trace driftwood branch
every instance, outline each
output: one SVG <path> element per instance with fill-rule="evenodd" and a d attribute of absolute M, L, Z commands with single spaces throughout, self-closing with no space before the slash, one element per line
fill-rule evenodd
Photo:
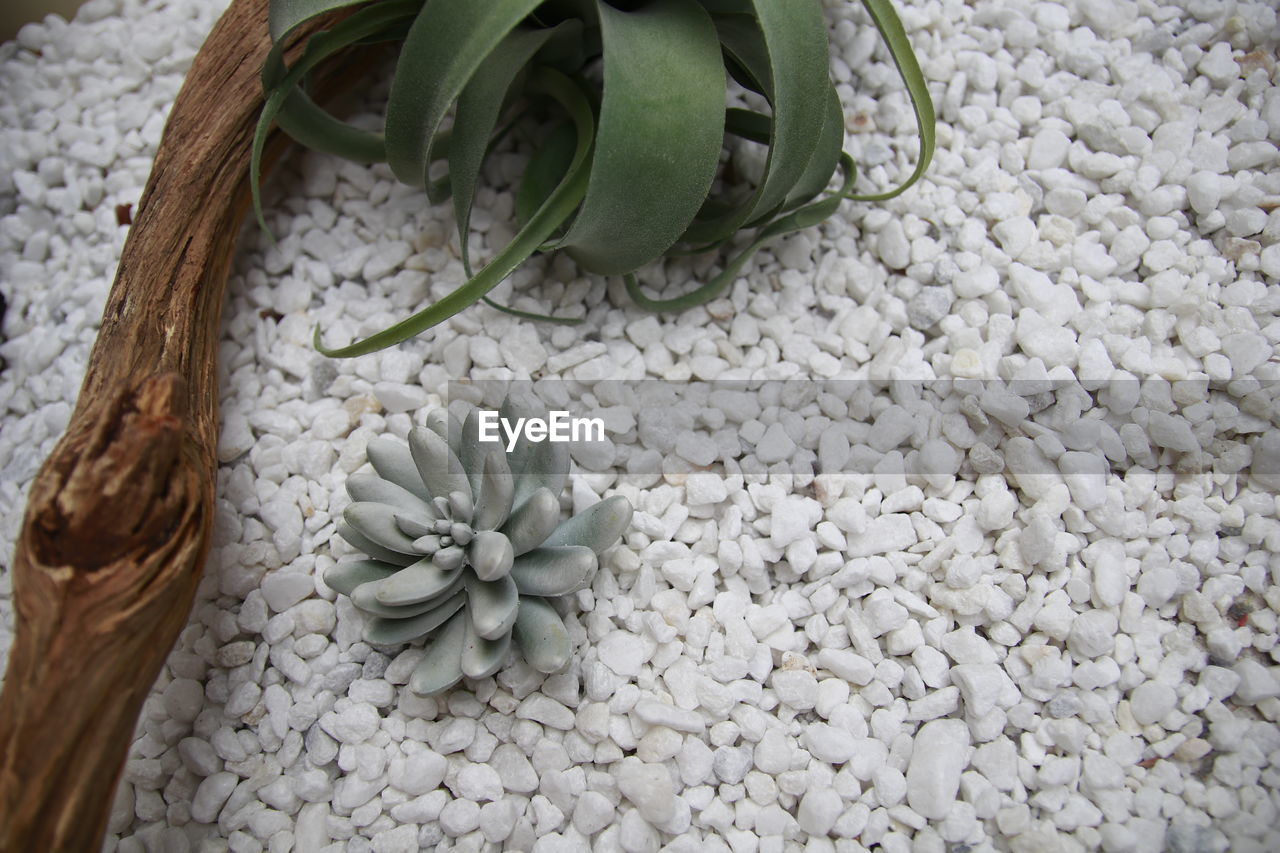
<path fill-rule="evenodd" d="M 217 424 L 217 345 L 225 283 L 234 246 L 248 203 L 247 169 L 252 135 L 262 99 L 258 74 L 267 51 L 266 0 L 235 0 L 199 52 L 173 109 L 121 260 L 70 426 L 34 481 L 14 560 L 13 594 L 18 626 L 0 701 L 0 851 L 97 851 L 100 847 L 113 795 L 143 701 L 189 613 L 211 537 L 215 483 Z M 277 157 L 286 141 L 277 137 L 269 147 L 268 163 Z"/>

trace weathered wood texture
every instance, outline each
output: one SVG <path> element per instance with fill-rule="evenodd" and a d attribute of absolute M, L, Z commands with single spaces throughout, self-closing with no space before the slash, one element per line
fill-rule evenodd
<path fill-rule="evenodd" d="M 34 482 L 15 555 L 13 589 L 17 628 L 0 703 L 0 851 L 99 851 L 115 788 L 142 703 L 188 614 L 209 546 L 215 485 L 217 425 L 217 345 L 225 282 L 237 235 L 248 206 L 247 167 L 253 130 L 262 99 L 258 73 L 269 46 L 265 0 L 235 0 L 199 52 L 175 104 L 123 253 L 71 424 Z M 283 138 L 272 141 L 271 159 L 283 149 Z"/>

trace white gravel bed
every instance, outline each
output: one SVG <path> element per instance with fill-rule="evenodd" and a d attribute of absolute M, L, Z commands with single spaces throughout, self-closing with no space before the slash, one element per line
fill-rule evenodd
<path fill-rule="evenodd" d="M 1275 396 L 1280 370 L 1280 100 L 1277 13 L 1265 0 L 903 0 L 903 16 L 936 95 L 940 150 L 923 184 L 883 207 L 848 203 L 834 220 L 760 253 L 725 298 L 693 312 L 654 319 L 561 262 L 537 262 L 514 277 L 517 306 L 584 316 L 578 328 L 538 326 L 481 307 L 393 351 L 344 362 L 318 357 L 308 339 L 319 322 L 333 345 L 376 329 L 462 280 L 450 212 L 389 181 L 389 173 L 298 153 L 269 192 L 276 247 L 250 227 L 235 267 L 221 350 L 223 419 L 216 541 L 194 611 L 145 707 L 110 822 L 106 851 L 163 851 L 665 850 L 692 851 L 1255 851 L 1280 850 L 1280 437 Z M 345 478 L 362 466 L 370 437 L 406 434 L 455 380 L 562 377 L 569 407 L 595 405 L 598 380 L 861 379 L 860 402 L 764 406 L 711 429 L 715 442 L 685 441 L 657 415 L 617 419 L 607 452 L 578 453 L 572 504 L 622 492 L 637 506 L 636 520 L 567 621 L 579 651 L 569 671 L 546 678 L 521 665 L 426 700 L 404 686 L 421 651 L 370 649 L 357 616 L 319 577 L 347 548 L 332 536 Z M 0 290 L 10 302 L 0 345 L 0 653 L 14 628 L 7 572 L 29 482 L 67 421 L 124 237 L 114 208 L 137 202 L 170 104 L 219 4 L 189 0 L 92 0 L 72 24 L 53 17 L 0 47 Z M 888 185 L 912 159 L 915 125 L 899 81 L 859 5 L 829 2 L 834 61 L 864 189 Z M 509 238 L 510 194 L 483 191 L 474 218 L 481 253 Z M 520 159 L 504 154 L 489 175 L 499 187 Z M 654 453 L 665 457 L 663 476 L 634 473 Z"/>

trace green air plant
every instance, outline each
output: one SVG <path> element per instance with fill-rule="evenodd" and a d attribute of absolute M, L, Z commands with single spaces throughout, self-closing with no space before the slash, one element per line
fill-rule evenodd
<path fill-rule="evenodd" d="M 434 202 L 452 196 L 467 281 L 447 296 L 379 333 L 345 347 L 325 350 L 316 331 L 317 349 L 343 358 L 376 351 L 416 335 L 480 300 L 523 317 L 554 320 L 500 306 L 485 295 L 535 252 L 565 251 L 586 273 L 622 277 L 632 299 L 647 310 L 681 309 L 709 302 L 733 282 L 754 250 L 775 237 L 823 222 L 844 199 L 885 200 L 902 192 L 921 176 L 934 150 L 934 113 L 922 73 L 891 0 L 862 0 L 891 51 L 914 105 L 921 141 L 916 168 L 901 187 L 874 195 L 853 194 L 854 160 L 842 150 L 845 118 L 829 74 L 827 33 L 820 0 L 380 0 L 270 0 L 272 47 L 262 74 L 267 97 L 254 140 L 252 178 L 256 211 L 262 224 L 259 159 L 272 122 L 306 146 L 361 162 L 386 162 L 399 180 L 424 189 Z M 309 98 L 306 85 L 309 72 L 355 45 L 395 41 L 400 47 L 381 134 L 342 123 Z M 469 220 L 485 153 L 512 127 L 530 127 L 535 147 L 516 192 L 516 236 L 477 271 L 468 254 Z M 634 272 L 663 257 L 721 249 L 747 228 L 754 236 L 710 281 L 683 295 L 659 299 L 642 293 Z M 721 171 L 727 137 L 765 147 L 763 175 L 736 193 Z M 282 58 L 291 31 L 318 15 L 361 4 L 329 29 L 313 35 L 291 67 Z M 762 105 L 764 111 L 726 106 L 730 77 Z M 432 170 L 437 161 L 447 161 L 446 174 Z"/>
<path fill-rule="evenodd" d="M 465 677 L 484 678 L 500 669 L 514 641 L 529 666 L 548 674 L 564 667 L 572 652 L 569 635 L 552 601 L 587 587 L 597 568 L 598 555 L 617 541 L 630 522 L 632 507 L 625 497 L 612 496 L 561 523 L 559 496 L 569 474 L 567 445 L 519 439 L 508 452 L 501 441 L 482 441 L 480 411 L 472 406 L 461 422 L 441 409 L 431 413 L 426 424 L 409 432 L 408 447 L 392 439 L 374 439 L 367 447 L 374 473 L 352 474 L 346 485 L 352 500 L 337 527 L 340 535 L 371 558 L 341 562 L 324 574 L 327 585 L 350 598 L 366 618 L 365 639 L 373 645 L 394 645 L 428 637 L 427 653 L 408 682 L 412 690 L 423 695 L 441 692 Z M 537 412 L 509 397 L 499 413 L 508 423 Z"/>

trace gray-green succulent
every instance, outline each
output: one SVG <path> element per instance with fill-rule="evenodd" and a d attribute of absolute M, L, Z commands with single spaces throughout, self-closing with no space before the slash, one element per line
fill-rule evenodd
<path fill-rule="evenodd" d="M 561 669 L 573 653 L 569 634 L 551 600 L 586 588 L 598 567 L 598 555 L 617 541 L 631 520 L 632 508 L 625 496 L 610 497 L 561 523 L 559 495 L 568 477 L 569 455 L 564 443 L 518 441 L 508 453 L 501 441 L 480 441 L 480 410 L 470 407 L 461 421 L 442 409 L 431 412 L 425 426 L 410 430 L 407 447 L 394 439 L 376 438 L 367 447 L 374 473 L 354 473 L 346 483 L 351 502 L 338 525 L 340 535 L 370 558 L 341 562 L 324 574 L 327 585 L 348 596 L 366 618 L 365 637 L 373 645 L 393 645 L 427 637 L 427 651 L 408 683 L 414 692 L 425 695 L 444 691 L 464 677 L 484 678 L 501 669 L 513 641 L 530 667 L 548 673 Z M 509 398 L 499 414 L 510 421 L 537 413 Z"/>

